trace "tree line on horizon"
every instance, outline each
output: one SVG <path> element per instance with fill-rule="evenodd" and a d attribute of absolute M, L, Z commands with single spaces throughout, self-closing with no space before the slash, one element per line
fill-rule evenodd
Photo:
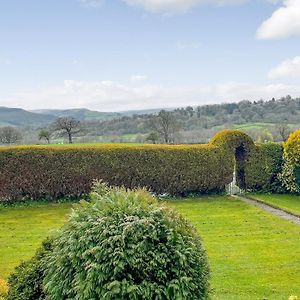
<path fill-rule="evenodd" d="M 132 116 L 124 116 L 115 119 L 102 121 L 80 121 L 72 117 L 66 117 L 58 118 L 47 127 L 41 128 L 37 131 L 30 128 L 16 128 L 8 126 L 0 128 L 0 140 L 1 144 L 11 144 L 18 143 L 30 133 L 40 140 L 50 143 L 50 141 L 65 137 L 69 143 L 73 143 L 73 139 L 76 138 L 76 142 L 81 141 L 93 141 L 94 137 L 105 136 L 120 137 L 126 135 L 136 135 L 137 142 L 168 143 L 183 143 L 204 142 L 216 132 L 224 128 L 232 128 L 241 129 L 245 131 L 257 141 L 282 141 L 286 140 L 290 132 L 300 124 L 300 98 L 293 99 L 290 95 L 277 100 L 273 99 L 266 101 L 261 100 L 253 102 L 246 100 L 235 103 L 230 103 L 207 105 L 194 107 L 190 106 L 175 109 L 171 111 L 162 110 L 158 113 L 152 114 L 135 114 Z M 253 124 L 253 127 L 242 127 L 246 124 Z M 259 126 L 263 124 L 263 129 Z"/>

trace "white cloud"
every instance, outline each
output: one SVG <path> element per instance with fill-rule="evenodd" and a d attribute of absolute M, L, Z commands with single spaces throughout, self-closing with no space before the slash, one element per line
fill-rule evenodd
<path fill-rule="evenodd" d="M 76 0 L 84 6 L 87 7 L 97 8 L 101 6 L 103 5 L 101 4 L 103 4 L 105 0 Z"/>
<path fill-rule="evenodd" d="M 206 5 L 220 6 L 231 5 L 236 5 L 247 2 L 247 0 L 123 0 L 129 5 L 134 6 L 141 7 L 147 11 L 157 13 L 172 13 L 185 12 L 197 6 Z"/>
<path fill-rule="evenodd" d="M 149 78 L 145 75 L 133 75 L 130 77 L 130 81 L 134 83 L 144 81 L 148 79 Z"/>
<path fill-rule="evenodd" d="M 286 60 L 284 61 L 274 68 L 269 71 L 268 78 L 270 79 L 274 79 L 286 77 L 289 78 L 300 78 L 300 56 L 296 56 L 295 58 Z"/>
<path fill-rule="evenodd" d="M 300 0 L 285 0 L 283 6 L 276 10 L 270 18 L 263 22 L 257 31 L 257 37 L 260 39 L 279 39 L 286 38 L 292 36 L 300 35 Z"/>
<path fill-rule="evenodd" d="M 235 82 L 203 86 L 164 86 L 157 84 L 150 84 L 142 82 L 134 84 L 132 83 L 126 84 L 110 81 L 84 81 L 66 80 L 63 84 L 55 86 L 44 87 L 36 90 L 19 93 L 5 99 L 0 99 L 0 106 L 20 107 L 28 109 L 57 108 L 55 109 L 70 108 L 77 108 L 84 107 L 101 111 L 118 111 L 150 108 L 171 107 L 180 107 L 190 105 L 199 105 L 224 102 L 231 102 L 246 99 L 252 100 L 267 99 L 285 96 L 289 94 L 296 97 L 300 95 L 300 85 L 294 85 L 275 84 L 265 85 L 258 85 L 247 83 L 239 83 Z"/>

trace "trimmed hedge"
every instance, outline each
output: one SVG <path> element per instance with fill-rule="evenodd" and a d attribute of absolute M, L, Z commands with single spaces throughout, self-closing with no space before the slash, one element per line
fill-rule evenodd
<path fill-rule="evenodd" d="M 77 197 L 90 192 L 91 184 L 94 179 L 101 179 L 113 186 L 125 186 L 126 188 L 145 187 L 158 194 L 167 193 L 173 195 L 184 195 L 191 192 L 203 193 L 223 191 L 226 184 L 231 183 L 235 157 L 238 157 L 237 162 L 238 181 L 241 187 L 252 189 L 269 185 L 274 175 L 271 170 L 275 170 L 274 163 L 269 157 L 269 151 L 259 151 L 261 146 L 256 147 L 249 136 L 239 131 L 231 130 L 226 130 L 217 134 L 209 144 L 189 146 L 155 145 L 136 146 L 120 145 L 77 146 L 29 146 L 0 148 L 0 201 L 14 201 L 28 198 L 33 199 L 56 199 L 64 197 Z M 248 164 L 257 166 L 253 168 Z M 264 164 L 259 163 L 263 160 Z"/>
<path fill-rule="evenodd" d="M 26 198 L 39 199 L 43 198 L 54 199 L 67 196 L 77 197 L 90 192 L 91 183 L 95 179 L 101 179 L 113 186 L 124 186 L 128 188 L 145 187 L 157 193 L 183 194 L 189 192 L 205 192 L 221 190 L 230 180 L 232 165 L 232 161 L 224 157 L 224 151 L 220 148 L 210 145 L 188 146 L 121 146 L 107 145 L 109 146 L 87 147 L 23 147 L 0 149 L 0 198 L 4 200 L 17 200 Z"/>
<path fill-rule="evenodd" d="M 285 188 L 289 191 L 293 193 L 300 193 L 300 130 L 296 130 L 295 132 L 290 135 L 288 140 L 284 145 L 284 165 L 282 173 L 280 174 L 280 178 Z"/>
<path fill-rule="evenodd" d="M 248 189 L 256 191 L 273 192 L 282 192 L 283 188 L 280 181 L 278 176 L 282 170 L 283 160 L 283 148 L 282 144 L 269 142 L 264 144 L 257 144 L 254 149 L 250 152 L 245 162 L 245 180 L 247 188 Z"/>

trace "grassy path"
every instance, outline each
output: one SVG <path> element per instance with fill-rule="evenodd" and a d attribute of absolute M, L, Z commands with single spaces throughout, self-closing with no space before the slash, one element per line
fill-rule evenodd
<path fill-rule="evenodd" d="M 278 300 L 287 299 L 291 295 L 300 295 L 300 227 L 280 219 L 245 203 L 228 197 L 204 197 L 199 199 L 181 199 L 168 202 L 168 204 L 178 210 L 191 221 L 193 222 L 202 237 L 209 256 L 212 272 L 213 299 L 222 300 L 250 300 L 261 299 Z M 63 224 L 65 216 L 70 209 L 70 204 L 53 204 L 28 207 L 0 208 L 0 277 L 6 278 L 20 260 L 26 259 L 32 255 L 43 238 Z"/>
<path fill-rule="evenodd" d="M 290 212 L 279 207 L 257 199 L 247 196 L 240 195 L 238 196 L 235 195 L 234 198 L 239 199 L 247 203 L 272 214 L 273 215 L 285 220 L 289 221 L 299 226 L 300 226 L 300 217 Z"/>
<path fill-rule="evenodd" d="M 280 194 L 250 194 L 251 198 L 257 199 L 271 205 L 273 205 L 280 208 L 293 213 L 300 216 L 300 196 L 296 195 Z"/>

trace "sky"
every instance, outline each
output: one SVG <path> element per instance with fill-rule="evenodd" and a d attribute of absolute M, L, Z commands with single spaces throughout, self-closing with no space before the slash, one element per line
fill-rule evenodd
<path fill-rule="evenodd" d="M 288 95 L 300 98 L 300 0 L 109 0 L 0 0 L 0 106 L 17 107 L 28 109 L 52 109 L 85 108 L 101 111 L 121 111 L 153 108 L 182 107 L 218 103 L 277 98 Z"/>

